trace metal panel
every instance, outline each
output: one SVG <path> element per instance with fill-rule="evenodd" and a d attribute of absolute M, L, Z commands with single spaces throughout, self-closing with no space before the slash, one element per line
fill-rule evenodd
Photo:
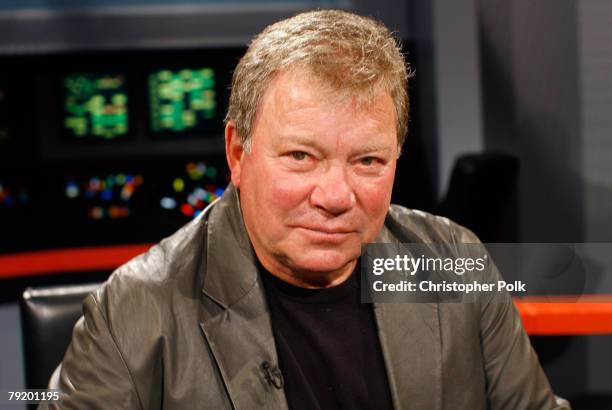
<path fill-rule="evenodd" d="M 32 9 L 4 11 L 0 12 L 0 54 L 44 53 L 87 50 L 118 49 L 198 47 L 244 45 L 255 34 L 261 31 L 266 25 L 299 12 L 316 7 L 332 6 L 338 8 L 349 8 L 349 1 L 323 2 L 295 2 L 221 5 L 217 4 L 194 5 L 102 7 L 59 10 L 53 9 Z"/>

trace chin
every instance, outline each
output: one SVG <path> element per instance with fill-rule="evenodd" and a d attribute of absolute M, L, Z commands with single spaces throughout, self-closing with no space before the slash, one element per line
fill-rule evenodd
<path fill-rule="evenodd" d="M 359 257 L 359 253 L 347 255 L 347 253 L 333 250 L 320 250 L 318 251 L 313 251 L 302 254 L 297 258 L 295 260 L 295 266 L 296 270 L 300 270 L 312 272 L 319 272 L 321 273 L 337 271 L 343 268 L 348 264 Z"/>

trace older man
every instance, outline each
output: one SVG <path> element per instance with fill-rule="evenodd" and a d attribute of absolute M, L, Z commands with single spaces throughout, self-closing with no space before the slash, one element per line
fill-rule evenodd
<path fill-rule="evenodd" d="M 478 240 L 468 231 L 442 218 L 389 205 L 396 163 L 407 130 L 407 71 L 400 51 L 388 30 L 374 21 L 341 11 L 320 11 L 301 14 L 268 27 L 256 37 L 234 73 L 225 137 L 232 183 L 220 200 L 210 206 L 201 216 L 147 253 L 119 268 L 102 288 L 89 297 L 56 381 L 64 396 L 59 408 L 90 409 L 227 409 L 331 409 L 340 408 L 387 409 L 544 409 L 559 408 L 509 298 L 503 303 L 438 304 L 360 304 L 357 268 L 363 242 L 463 243 Z"/>

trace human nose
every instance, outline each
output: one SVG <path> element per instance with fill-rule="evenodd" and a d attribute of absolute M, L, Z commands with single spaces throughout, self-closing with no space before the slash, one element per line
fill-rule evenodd
<path fill-rule="evenodd" d="M 317 208 L 325 211 L 333 215 L 338 215 L 346 212 L 356 205 L 356 200 L 355 194 L 346 174 L 345 170 L 341 165 L 330 166 L 319 179 L 310 196 L 310 200 L 312 205 Z"/>

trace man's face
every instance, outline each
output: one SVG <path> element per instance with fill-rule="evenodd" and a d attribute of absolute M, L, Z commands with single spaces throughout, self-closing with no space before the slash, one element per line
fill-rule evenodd
<path fill-rule="evenodd" d="M 391 96 L 382 92 L 369 104 L 360 106 L 353 100 L 338 101 L 330 91 L 322 89 L 317 78 L 303 70 L 294 69 L 278 75 L 270 84 L 263 97 L 252 131 L 251 152 L 247 153 L 238 148 L 235 128 L 229 125 L 226 133 L 228 152 L 233 182 L 240 190 L 241 206 L 246 227 L 258 258 L 264 266 L 273 273 L 300 279 L 306 283 L 324 282 L 330 273 L 352 270 L 361 250 L 361 244 L 373 240 L 382 226 L 390 201 L 398 152 L 396 132 L 396 115 Z"/>

